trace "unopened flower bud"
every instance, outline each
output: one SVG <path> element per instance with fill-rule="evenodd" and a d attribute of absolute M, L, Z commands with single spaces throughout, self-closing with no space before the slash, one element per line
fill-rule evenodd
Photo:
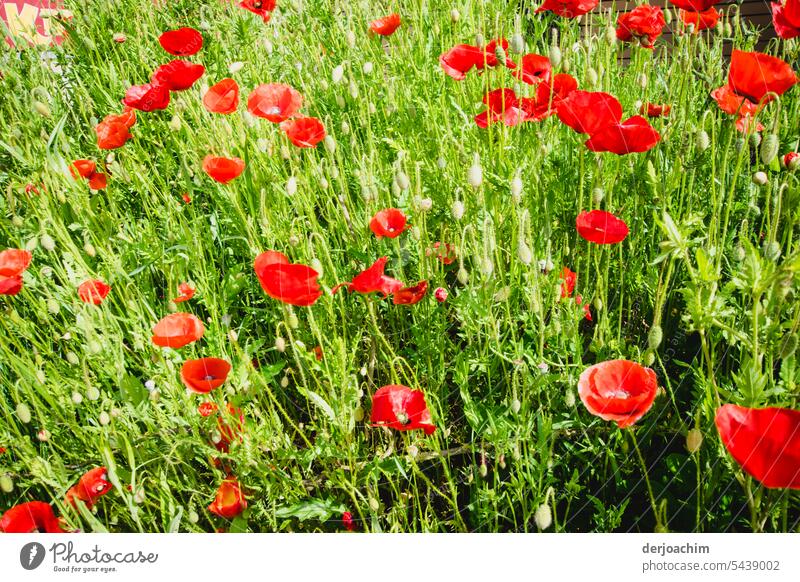
<path fill-rule="evenodd" d="M 557 45 L 552 45 L 549 50 L 548 54 L 551 65 L 553 69 L 558 69 L 561 63 L 562 55 L 560 47 Z"/>
<path fill-rule="evenodd" d="M 648 334 L 648 348 L 652 350 L 657 350 L 661 343 L 663 339 L 663 331 L 660 325 L 654 325 L 650 330 Z"/>
<path fill-rule="evenodd" d="M 437 302 L 442 303 L 447 300 L 448 294 L 447 290 L 441 287 L 440 287 L 435 290 L 434 295 L 435 298 Z"/>
<path fill-rule="evenodd" d="M 517 54 L 521 54 L 525 52 L 525 42 L 523 37 L 520 33 L 515 33 L 511 39 L 510 45 L 511 51 Z"/>
<path fill-rule="evenodd" d="M 710 138 L 708 134 L 705 130 L 699 130 L 695 136 L 695 143 L 696 147 L 700 152 L 704 151 L 710 147 Z"/>
<path fill-rule="evenodd" d="M 455 220 L 459 221 L 463 218 L 465 210 L 464 204 L 460 200 L 456 200 L 453 204 L 451 210 L 452 215 Z"/>
<path fill-rule="evenodd" d="M 23 403 L 19 403 L 16 408 L 16 414 L 18 418 L 23 424 L 27 424 L 31 422 L 32 415 L 30 409 L 27 405 Z"/>
<path fill-rule="evenodd" d="M 467 180 L 470 186 L 476 189 L 480 187 L 483 181 L 482 168 L 481 168 L 479 155 L 476 152 L 473 164 L 469 168 L 467 174 Z"/>
<path fill-rule="evenodd" d="M 686 447 L 689 452 L 693 454 L 699 451 L 701 447 L 703 440 L 703 435 L 699 429 L 694 428 L 688 431 L 686 438 Z"/>
<path fill-rule="evenodd" d="M 780 144 L 778 136 L 773 133 L 768 133 L 764 138 L 761 144 L 760 153 L 761 160 L 764 165 L 769 165 L 778 154 Z"/>
<path fill-rule="evenodd" d="M 547 503 L 542 503 L 535 511 L 534 516 L 534 520 L 537 526 L 541 530 L 546 530 L 551 526 L 552 522 L 552 515 L 550 507 Z"/>
<path fill-rule="evenodd" d="M 766 173 L 762 171 L 758 171 L 753 174 L 752 181 L 755 185 L 762 186 L 768 183 L 768 177 Z"/>
<path fill-rule="evenodd" d="M 452 23 L 457 23 L 460 19 L 460 12 L 456 9 L 455 8 L 450 11 L 450 18 Z"/>
<path fill-rule="evenodd" d="M 297 193 L 298 186 L 297 185 L 297 179 L 292 175 L 288 180 L 286 184 L 286 194 L 291 197 Z"/>
<path fill-rule="evenodd" d="M 44 117 L 51 117 L 51 112 L 49 108 L 46 104 L 41 102 L 37 100 L 38 101 L 34 101 L 34 108 L 37 113 Z"/>

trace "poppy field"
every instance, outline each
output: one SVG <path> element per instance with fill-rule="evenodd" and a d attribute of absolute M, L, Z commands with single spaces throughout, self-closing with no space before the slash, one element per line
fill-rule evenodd
<path fill-rule="evenodd" d="M 800 532 L 800 367 L 797 362 L 800 193 L 799 0 L 771 4 L 777 37 L 769 41 L 732 6 L 709 0 L 672 0 L 662 7 L 581 0 L 508 1 L 184 0 L 81 0 L 53 18 L 61 42 L 43 48 L 16 37 L 0 47 L 0 532 Z"/>

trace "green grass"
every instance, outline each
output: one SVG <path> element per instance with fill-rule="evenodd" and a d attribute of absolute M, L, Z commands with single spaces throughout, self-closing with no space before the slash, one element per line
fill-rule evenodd
<path fill-rule="evenodd" d="M 723 31 L 675 37 L 674 46 L 630 50 L 630 63 L 619 58 L 627 48 L 607 41 L 608 5 L 590 14 L 596 34 L 580 44 L 577 23 L 518 11 L 516 3 L 428 0 L 372 2 L 282 0 L 269 25 L 233 4 L 175 0 L 154 11 L 150 0 L 86 1 L 74 3 L 71 39 L 53 50 L 61 75 L 45 67 L 37 50 L 0 52 L 0 248 L 29 248 L 35 255 L 20 295 L 0 299 L 0 447 L 0 474 L 10 478 L 14 489 L 0 492 L 0 510 L 34 499 L 51 502 L 72 527 L 90 531 L 342 531 L 341 513 L 349 510 L 363 531 L 537 531 L 536 509 L 550 505 L 554 531 L 652 531 L 656 526 L 642 468 L 626 431 L 590 415 L 577 397 L 577 377 L 589 364 L 622 357 L 653 366 L 664 392 L 634 429 L 664 526 L 675 531 L 798 531 L 800 503 L 797 492 L 763 489 L 736 466 L 719 441 L 713 420 L 718 401 L 797 408 L 799 372 L 794 354 L 781 359 L 781 343 L 800 323 L 796 299 L 798 178 L 784 169 L 763 167 L 753 138 L 744 138 L 708 96 L 727 77 L 723 40 L 747 51 L 759 37 L 748 25 L 726 17 Z M 575 76 L 583 89 L 609 91 L 621 100 L 628 118 L 643 100 L 673 105 L 670 117 L 652 121 L 664 139 L 650 152 L 620 157 L 586 151 L 581 138 L 554 118 L 513 128 L 496 125 L 482 131 L 472 121 L 485 91 L 514 83 L 508 71 L 497 68 L 456 83 L 438 67 L 438 56 L 456 44 L 522 33 L 531 52 L 547 55 L 554 41 L 563 55 L 561 69 Z M 203 29 L 205 47 L 191 61 L 204 63 L 207 73 L 193 89 L 175 95 L 167 111 L 139 114 L 132 140 L 109 156 L 110 187 L 98 193 L 70 177 L 66 167 L 76 158 L 103 159 L 92 128 L 107 114 L 119 112 L 127 85 L 145 83 L 154 67 L 171 59 L 156 42 L 160 32 L 185 24 Z M 251 266 L 256 255 L 271 248 L 320 270 L 325 289 L 350 278 L 382 255 L 390 257 L 387 274 L 409 283 L 425 279 L 451 293 L 442 305 L 429 296 L 412 308 L 346 292 L 326 294 L 311 308 L 288 308 L 264 295 Z M 242 101 L 258 83 L 286 82 L 305 95 L 304 113 L 321 118 L 337 147 L 299 150 L 268 121 L 210 114 L 201 106 L 200 85 L 216 83 L 238 61 Z M 215 424 L 196 413 L 203 398 L 187 393 L 178 376 L 183 360 L 204 356 L 224 357 L 234 365 L 229 381 L 210 398 L 242 407 L 246 421 L 243 440 L 221 455 L 211 444 Z M 423 389 L 438 431 L 394 433 L 368 426 L 371 394 L 392 382 Z M 150 342 L 151 326 L 175 309 L 194 313 L 207 324 L 203 340 L 179 350 L 159 349 Z M 577 237 L 574 217 L 589 208 L 604 208 L 625 219 L 632 232 L 623 243 L 601 248 Z M 796 87 L 758 117 L 780 140 L 780 155 L 798 148 L 799 104 Z M 64 506 L 64 494 L 86 470 L 107 465 L 115 487 L 91 512 Z M 231 524 L 206 511 L 225 473 L 211 458 L 219 457 L 243 485 L 250 507 Z M 244 175 L 225 187 L 213 182 L 200 169 L 208 153 L 238 156 L 248 163 Z M 414 227 L 399 238 L 376 240 L 367 226 L 375 211 L 401 207 Z M 564 265 L 578 273 L 576 292 L 592 304 L 592 323 L 572 301 L 560 301 L 559 274 Z M 387 42 L 367 36 L 367 22 L 399 7 L 405 24 Z M 76 287 L 92 276 L 113 286 L 100 307 L 80 303 Z M 447 268 L 425 253 L 437 241 L 455 243 L 459 260 Z M 798 44 L 773 41 L 767 50 L 797 67 Z M 177 285 L 188 279 L 198 288 L 194 299 L 176 307 Z M 688 454 L 684 437 L 695 426 L 705 437 L 699 452 Z M 474 189 L 466 179 L 478 153 L 484 182 Z M 655 324 L 664 329 L 662 345 L 648 351 L 648 333 Z M 749 177 L 763 169 L 769 184 L 757 187 Z M 524 186 L 518 201 L 510 193 L 516 175 Z M 466 207 L 460 221 L 450 211 L 457 199 Z M 43 185 L 41 196 L 25 194 L 27 183 Z M 697 147 L 697 132 L 708 133 L 709 148 Z M 19 419 L 18 405 L 30 407 L 30 423 Z M 342 64 L 345 79 L 334 84 L 331 72 Z M 288 197 L 286 183 L 295 177 L 297 194 Z M 397 187 L 398 174 L 408 176 L 408 190 Z M 112 42 L 115 31 L 128 35 L 124 44 Z M 37 113 L 36 101 L 46 104 L 50 116 Z M 540 259 L 555 267 L 543 274 Z"/>

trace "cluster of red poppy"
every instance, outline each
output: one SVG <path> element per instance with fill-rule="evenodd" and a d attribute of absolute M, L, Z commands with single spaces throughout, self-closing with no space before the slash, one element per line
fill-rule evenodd
<path fill-rule="evenodd" d="M 79 159 L 74 161 L 70 167 L 70 172 L 73 178 L 77 180 L 82 178 L 88 180 L 89 187 L 93 190 L 101 190 L 107 187 L 107 174 L 97 171 L 97 166 L 94 161 L 83 159 Z"/>
<path fill-rule="evenodd" d="M 23 280 L 22 276 L 24 272 L 30 265 L 32 259 L 32 255 L 28 250 L 12 249 L 8 249 L 0 252 L 0 295 L 7 295 L 11 296 L 16 295 L 20 292 L 23 286 Z"/>

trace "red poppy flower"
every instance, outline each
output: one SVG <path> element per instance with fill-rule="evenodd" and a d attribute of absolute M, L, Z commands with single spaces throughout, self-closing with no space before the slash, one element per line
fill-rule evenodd
<path fill-rule="evenodd" d="M 209 155 L 203 159 L 203 170 L 214 180 L 223 184 L 227 184 L 242 174 L 245 168 L 245 164 L 243 160 L 236 158 L 217 157 Z"/>
<path fill-rule="evenodd" d="M 466 77 L 466 73 L 483 61 L 485 57 L 485 52 L 479 47 L 465 44 L 461 44 L 454 47 L 440 56 L 439 61 L 440 65 L 447 75 L 456 80 L 464 80 Z"/>
<path fill-rule="evenodd" d="M 604 127 L 618 123 L 622 116 L 622 106 L 616 98 L 609 94 L 601 92 L 591 92 L 576 90 L 571 92 L 567 98 L 562 100 L 556 110 L 558 116 L 562 123 L 568 126 L 577 132 L 592 135 Z"/>
<path fill-rule="evenodd" d="M 167 31 L 160 35 L 159 42 L 165 51 L 173 55 L 180 56 L 188 56 L 196 54 L 203 47 L 203 38 L 199 31 L 189 27 L 184 27 L 176 30 Z"/>
<path fill-rule="evenodd" d="M 208 89 L 203 98 L 203 103 L 205 107 L 209 112 L 223 114 L 229 114 L 236 111 L 239 103 L 239 87 L 235 80 L 229 78 L 225 78 Z"/>
<path fill-rule="evenodd" d="M 355 531 L 355 525 L 353 517 L 351 512 L 347 511 L 342 514 L 342 522 L 344 527 L 349 531 Z"/>
<path fill-rule="evenodd" d="M 696 35 L 700 31 L 715 27 L 722 14 L 712 7 L 705 11 L 701 12 L 696 12 L 683 10 L 679 10 L 679 14 L 680 18 L 685 25 L 694 25 L 694 32 Z"/>
<path fill-rule="evenodd" d="M 495 89 L 484 96 L 483 103 L 487 106 L 487 110 L 479 114 L 475 117 L 475 121 L 478 126 L 485 129 L 489 124 L 497 122 L 502 120 L 505 125 L 512 127 L 524 121 L 528 121 L 528 113 L 527 109 L 532 109 L 536 106 L 534 100 L 530 99 L 517 99 L 515 92 L 511 89 Z"/>
<path fill-rule="evenodd" d="M 97 144 L 100 149 L 115 149 L 121 147 L 132 137 L 127 126 L 123 123 L 113 121 L 102 121 L 94 128 L 97 136 Z"/>
<path fill-rule="evenodd" d="M 22 274 L 28 267 L 32 259 L 31 253 L 27 250 L 13 249 L 8 249 L 0 252 L 0 295 L 13 296 L 18 294 L 21 290 L 23 286 L 23 281 Z"/>
<path fill-rule="evenodd" d="M 271 16 L 271 12 L 276 8 L 276 0 L 242 0 L 239 4 L 239 6 L 261 17 L 265 23 L 269 22 Z"/>
<path fill-rule="evenodd" d="M 427 256 L 435 255 L 436 259 L 439 260 L 442 264 L 447 265 L 454 263 L 457 257 L 455 246 L 449 243 L 436 242 L 432 247 L 426 251 Z"/>
<path fill-rule="evenodd" d="M 623 122 L 606 126 L 591 135 L 586 144 L 589 150 L 596 152 L 609 152 L 621 155 L 646 152 L 654 147 L 660 141 L 661 136 L 649 123 L 644 117 L 634 116 Z"/>
<path fill-rule="evenodd" d="M 619 40 L 624 41 L 631 41 L 634 37 L 638 38 L 642 46 L 646 48 L 652 48 L 655 40 L 661 33 L 666 23 L 661 8 L 657 6 L 641 5 L 635 8 L 631 11 L 619 15 L 617 21 L 616 35 Z"/>
<path fill-rule="evenodd" d="M 533 108 L 525 106 L 526 111 L 528 115 L 528 120 L 536 121 L 540 121 L 556 113 L 557 108 L 577 89 L 578 85 L 577 80 L 568 74 L 561 73 L 555 75 L 552 80 L 544 81 L 537 86 L 536 96 Z"/>
<path fill-rule="evenodd" d="M 11 296 L 17 295 L 23 289 L 23 280 L 22 276 L 4 277 L 0 276 L 0 295 Z"/>
<path fill-rule="evenodd" d="M 536 12 L 550 11 L 562 17 L 569 18 L 575 18 L 583 15 L 593 10 L 598 4 L 600 0 L 545 0 L 542 6 L 537 9 Z"/>
<path fill-rule="evenodd" d="M 131 108 L 145 112 L 167 109 L 170 101 L 170 94 L 167 86 L 156 83 L 147 83 L 145 84 L 131 86 L 127 91 L 123 103 Z"/>
<path fill-rule="evenodd" d="M 276 251 L 266 251 L 255 258 L 254 269 L 263 290 L 268 296 L 285 303 L 298 306 L 312 306 L 323 294 L 318 282 L 319 273 L 310 267 L 300 264 L 291 264 L 286 256 Z"/>
<path fill-rule="evenodd" d="M 89 179 L 88 183 L 91 190 L 101 190 L 107 188 L 107 178 L 106 174 L 100 173 L 94 173 Z"/>
<path fill-rule="evenodd" d="M 389 36 L 393 34 L 401 24 L 401 18 L 399 14 L 395 13 L 375 20 L 370 23 L 370 31 L 378 35 L 385 36 Z"/>
<path fill-rule="evenodd" d="M 326 134 L 325 128 L 319 119 L 312 117 L 297 117 L 280 123 L 280 128 L 285 132 L 287 136 L 294 145 L 301 148 L 307 148 L 314 147 L 325 138 Z"/>
<path fill-rule="evenodd" d="M 577 274 L 569 269 L 568 267 L 564 267 L 561 274 L 561 295 L 562 299 L 572 296 L 577 280 Z"/>
<path fill-rule="evenodd" d="M 651 118 L 662 117 L 666 117 L 670 114 L 671 110 L 671 105 L 665 104 L 659 105 L 647 102 L 640 107 L 640 112 L 641 114 Z"/>
<path fill-rule="evenodd" d="M 66 495 L 65 503 L 75 507 L 77 500 L 81 500 L 86 504 L 87 508 L 91 509 L 97 499 L 110 491 L 113 487 L 112 483 L 108 481 L 107 469 L 104 467 L 97 467 L 84 474 L 79 480 L 77 484 L 69 489 Z"/>
<path fill-rule="evenodd" d="M 318 346 L 314 347 L 313 350 L 312 350 L 317 361 L 321 361 L 324 357 L 324 353 L 322 347 L 318 345 Z"/>
<path fill-rule="evenodd" d="M 218 408 L 216 404 L 212 402 L 207 401 L 198 405 L 198 413 L 203 417 L 207 417 L 216 412 Z"/>
<path fill-rule="evenodd" d="M 152 341 L 156 346 L 175 348 L 180 348 L 202 338 L 204 334 L 205 329 L 202 322 L 195 316 L 187 313 L 173 313 L 163 318 L 154 326 L 153 331 Z"/>
<path fill-rule="evenodd" d="M 657 379 L 654 371 L 630 361 L 620 359 L 600 363 L 589 367 L 580 376 L 578 386 L 580 399 L 590 413 L 603 419 L 616 422 L 619 428 L 625 428 L 634 424 L 651 408 L 658 390 Z"/>
<path fill-rule="evenodd" d="M 753 132 L 760 132 L 764 130 L 764 126 L 761 122 L 757 122 L 753 127 L 753 118 L 749 116 L 745 116 L 737 118 L 735 128 L 736 126 L 737 131 L 747 134 Z"/>
<path fill-rule="evenodd" d="M 50 505 L 40 501 L 33 501 L 14 506 L 6 511 L 0 519 L 0 531 L 7 533 L 65 533 L 61 526 Z"/>
<path fill-rule="evenodd" d="M 379 240 L 384 237 L 391 238 L 395 238 L 408 228 L 407 223 L 407 218 L 401 210 L 394 208 L 389 208 L 377 212 L 371 220 L 369 226 L 370 229 Z"/>
<path fill-rule="evenodd" d="M 736 94 L 730 85 L 725 85 L 714 90 L 710 93 L 711 97 L 715 100 L 721 110 L 726 113 L 740 117 L 748 116 L 752 116 L 758 113 L 760 107 L 746 98 Z"/>
<path fill-rule="evenodd" d="M 87 280 L 80 284 L 78 288 L 78 294 L 80 299 L 85 303 L 90 303 L 96 305 L 100 305 L 109 293 L 112 288 L 101 280 Z"/>
<path fill-rule="evenodd" d="M 209 511 L 225 519 L 233 519 L 242 513 L 247 506 L 246 501 L 242 494 L 240 486 L 237 480 L 233 477 L 227 477 L 221 484 L 217 491 L 215 499 L 208 507 Z"/>
<path fill-rule="evenodd" d="M 190 300 L 194 296 L 195 292 L 195 288 L 187 283 L 181 283 L 178 288 L 180 295 L 172 300 L 176 303 L 184 302 Z"/>
<path fill-rule="evenodd" d="M 772 97 L 765 98 L 769 92 L 780 95 L 797 83 L 798 79 L 791 66 L 779 58 L 757 52 L 747 52 L 734 49 L 731 56 L 728 83 L 735 93 L 749 99 L 755 103 L 759 103 L 763 97 L 767 103 Z"/>
<path fill-rule="evenodd" d="M 224 360 L 217 358 L 203 358 L 194 360 L 188 360 L 181 366 L 181 378 L 185 386 L 190 390 L 197 393 L 207 393 L 223 384 L 226 380 L 231 368 L 231 364 Z"/>
<path fill-rule="evenodd" d="M 544 81 L 549 81 L 551 76 L 552 68 L 551 63 L 548 57 L 536 54 L 527 54 L 522 57 L 518 67 L 513 75 L 520 80 L 530 85 L 536 85 Z"/>
<path fill-rule="evenodd" d="M 366 294 L 374 292 L 382 293 L 384 298 L 405 287 L 401 281 L 388 277 L 384 273 L 385 266 L 388 261 L 388 257 L 381 257 L 371 266 L 354 277 L 352 281 L 348 283 L 342 283 L 334 287 L 332 291 L 337 292 L 341 287 L 346 286 L 348 290 Z"/>
<path fill-rule="evenodd" d="M 88 178 L 94 174 L 96 169 L 96 163 L 90 160 L 80 159 L 74 161 L 70 167 L 69 170 L 74 179 L 84 178 Z"/>
<path fill-rule="evenodd" d="M 579 214 L 576 219 L 576 227 L 579 235 L 586 240 L 598 244 L 614 244 L 623 241 L 627 236 L 629 232 L 628 226 L 623 221 L 607 211 L 599 210 L 593 210 L 588 212 L 584 211 Z"/>
<path fill-rule="evenodd" d="M 800 0 L 786 0 L 784 4 L 772 2 L 771 7 L 774 28 L 778 36 L 783 39 L 791 39 L 800 36 Z"/>
<path fill-rule="evenodd" d="M 191 198 L 188 193 L 184 193 L 183 195 L 182 193 L 182 199 L 185 204 L 187 204 L 191 203 Z"/>
<path fill-rule="evenodd" d="M 190 62 L 182 60 L 173 60 L 168 63 L 160 66 L 155 70 L 151 78 L 152 83 L 167 87 L 171 91 L 183 91 L 191 88 L 194 84 L 205 72 L 205 67 L 201 64 L 194 64 Z"/>
<path fill-rule="evenodd" d="M 250 93 L 247 103 L 248 110 L 252 115 L 264 118 L 273 123 L 280 123 L 296 115 L 302 105 L 303 97 L 299 92 L 289 85 L 277 83 L 259 85 Z"/>
<path fill-rule="evenodd" d="M 581 295 L 577 295 L 575 299 L 575 303 L 583 309 L 584 314 L 584 318 L 589 321 L 593 321 L 590 309 L 588 302 L 584 303 Z"/>
<path fill-rule="evenodd" d="M 393 296 L 393 303 L 397 305 L 414 305 L 423 299 L 427 292 L 428 288 L 428 282 L 424 280 L 412 286 L 402 288 L 395 292 Z"/>
<path fill-rule="evenodd" d="M 373 426 L 385 426 L 402 431 L 421 429 L 428 435 L 434 434 L 436 428 L 432 422 L 430 413 L 427 407 L 423 392 L 401 385 L 387 385 L 377 390 L 373 397 L 371 416 L 371 422 Z"/>
<path fill-rule="evenodd" d="M 785 168 L 792 170 L 796 169 L 800 163 L 800 153 L 794 152 L 789 152 L 783 156 L 782 161 Z"/>
<path fill-rule="evenodd" d="M 723 0 L 670 0 L 670 3 L 677 7 L 686 11 L 703 12 L 722 1 Z"/>
<path fill-rule="evenodd" d="M 800 411 L 783 408 L 772 408 L 756 409 L 727 404 L 719 408 L 716 413 L 715 422 L 724 446 L 745 472 L 752 476 L 767 488 L 800 489 Z"/>

